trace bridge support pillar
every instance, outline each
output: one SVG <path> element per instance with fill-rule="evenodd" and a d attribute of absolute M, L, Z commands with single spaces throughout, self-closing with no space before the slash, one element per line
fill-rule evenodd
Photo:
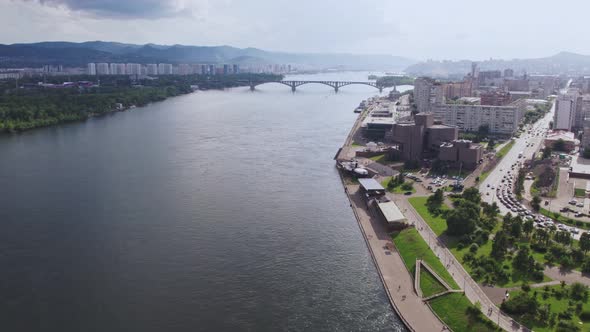
<path fill-rule="evenodd" d="M 382 93 L 383 91 L 383 87 L 377 87 L 379 88 L 379 92 Z"/>
<path fill-rule="evenodd" d="M 291 87 L 293 93 L 296 92 L 296 87 L 297 86 L 293 85 Z"/>
<path fill-rule="evenodd" d="M 252 84 L 250 84 L 250 90 L 253 91 L 255 90 L 255 86 Z"/>
<path fill-rule="evenodd" d="M 336 86 L 333 88 L 335 89 L 335 93 L 338 93 L 339 89 L 339 88 L 340 87 Z"/>

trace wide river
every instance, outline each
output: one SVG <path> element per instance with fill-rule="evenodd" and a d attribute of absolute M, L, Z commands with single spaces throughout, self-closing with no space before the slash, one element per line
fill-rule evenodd
<path fill-rule="evenodd" d="M 140 108 L 80 122 L 0 137 L 0 325 L 3 331 L 400 331 L 405 330 L 390 306 L 335 169 L 333 157 L 345 139 L 356 117 L 353 111 L 360 101 L 376 94 L 378 90 L 367 86 L 345 86 L 337 93 L 325 85 L 303 85 L 293 94 L 287 86 L 269 83 L 252 92 L 247 88 L 198 92 Z M 367 73 L 337 73 L 288 77 L 311 79 L 367 80 Z"/>

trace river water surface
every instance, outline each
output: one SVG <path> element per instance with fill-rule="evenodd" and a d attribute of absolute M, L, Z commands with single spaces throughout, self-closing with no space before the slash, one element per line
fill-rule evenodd
<path fill-rule="evenodd" d="M 248 88 L 198 92 L 140 108 L 86 121 L 0 137 L 0 326 L 7 331 L 401 331 L 401 323 L 391 308 L 340 183 L 332 158 L 347 136 L 356 116 L 352 111 L 361 100 L 376 94 L 376 89 L 366 86 L 345 86 L 337 94 L 327 85 L 303 85 L 293 94 L 287 86 L 266 83 L 251 93 Z M 340 73 L 288 78 L 366 80 L 366 73 Z"/>

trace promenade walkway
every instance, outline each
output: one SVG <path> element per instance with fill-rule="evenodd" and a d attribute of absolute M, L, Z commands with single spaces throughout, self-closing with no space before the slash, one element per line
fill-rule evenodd
<path fill-rule="evenodd" d="M 544 274 L 551 278 L 560 282 L 564 280 L 567 284 L 571 284 L 576 282 L 581 283 L 587 286 L 590 286 L 590 278 L 586 275 L 578 271 L 572 270 L 564 270 L 559 267 L 555 266 L 551 267 L 547 265 L 544 270 Z"/>
<path fill-rule="evenodd" d="M 443 331 L 443 324 L 423 301 L 414 291 L 414 282 L 401 257 L 397 251 L 393 251 L 394 247 L 393 242 L 381 220 L 372 214 L 371 210 L 367 211 L 366 202 L 360 197 L 358 185 L 346 185 L 347 191 L 361 229 L 384 285 L 387 294 L 395 309 L 409 327 L 415 331 Z"/>
<path fill-rule="evenodd" d="M 431 249 L 439 258 L 457 283 L 464 291 L 468 299 L 473 303 L 480 303 L 482 312 L 487 315 L 489 319 L 493 321 L 506 331 L 529 331 L 526 327 L 522 326 L 500 311 L 494 303 L 484 292 L 480 287 L 470 276 L 447 248 L 440 241 L 436 235 L 425 221 L 419 215 L 405 197 L 397 195 L 394 199 L 399 208 L 400 208 L 410 223 L 413 223 L 420 234 L 428 244 Z"/>

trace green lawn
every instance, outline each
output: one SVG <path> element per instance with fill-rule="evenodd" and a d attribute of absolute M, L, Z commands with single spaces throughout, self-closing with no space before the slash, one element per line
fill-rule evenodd
<path fill-rule="evenodd" d="M 579 188 L 575 188 L 575 193 L 573 194 L 577 197 L 585 197 L 586 195 L 585 189 Z"/>
<path fill-rule="evenodd" d="M 438 275 L 454 289 L 459 289 L 458 286 L 435 254 L 430 249 L 427 244 L 418 233 L 416 229 L 412 228 L 409 228 L 399 232 L 394 233 L 392 237 L 395 244 L 405 264 L 409 271 L 414 272 L 415 268 L 416 259 L 419 258 L 426 262 Z"/>
<path fill-rule="evenodd" d="M 497 154 L 496 152 L 496 157 L 499 159 L 503 158 L 510 150 L 514 145 L 515 144 L 515 140 L 511 140 L 511 141 L 499 150 Z"/>
<path fill-rule="evenodd" d="M 489 175 L 491 173 L 491 169 L 490 171 L 486 171 L 481 173 L 479 177 L 479 181 L 480 183 L 484 181 Z"/>
<path fill-rule="evenodd" d="M 414 208 L 420 215 L 428 224 L 435 233 L 435 234 L 440 235 L 447 229 L 447 224 L 445 219 L 441 216 L 433 216 L 428 210 L 426 206 L 426 202 L 429 197 L 413 197 L 408 199 L 408 200 Z M 446 209 L 446 207 L 443 203 L 442 210 Z"/>
<path fill-rule="evenodd" d="M 353 142 L 351 146 L 354 147 L 361 147 L 364 146 L 354 141 Z"/>
<path fill-rule="evenodd" d="M 426 269 L 422 267 L 420 275 L 420 287 L 422 291 L 424 297 L 428 297 L 442 292 L 446 291 L 446 288 Z"/>
<path fill-rule="evenodd" d="M 381 154 L 368 158 L 376 162 L 383 162 L 387 160 L 387 158 L 386 154 Z"/>
<path fill-rule="evenodd" d="M 395 193 L 402 194 L 409 191 L 415 194 L 416 190 L 413 186 L 414 182 L 412 181 L 407 181 L 406 179 L 406 183 L 412 184 L 412 186 L 411 190 L 404 190 L 401 185 L 396 186 L 392 189 L 389 189 L 388 186 L 389 182 L 395 179 L 395 177 L 391 177 L 381 182 L 381 185 L 387 190 L 392 193 Z"/>
<path fill-rule="evenodd" d="M 547 299 L 543 299 L 544 288 L 538 288 L 530 291 L 529 294 L 532 294 L 533 290 L 537 292 L 537 299 L 540 306 L 548 304 L 550 305 L 550 312 L 556 314 L 567 311 L 572 313 L 572 322 L 581 328 L 581 331 L 590 331 L 590 321 L 582 321 L 576 313 L 574 309 L 570 307 L 568 302 L 570 301 L 569 296 L 564 296 L 560 299 L 550 294 Z M 546 332 L 555 331 L 555 327 L 550 327 L 545 325 L 537 320 L 525 320 L 518 316 L 513 316 L 518 320 L 529 328 L 537 332 Z M 590 301 L 583 302 L 583 311 L 590 311 Z M 548 290 L 562 290 L 561 284 L 556 286 L 550 286 Z M 520 290 L 515 291 L 510 291 L 510 297 L 512 298 L 516 295 L 523 292 Z M 565 289 L 569 289 L 568 285 Z M 584 324 L 579 324 L 580 321 Z M 551 292 L 547 293 L 551 294 Z"/>
<path fill-rule="evenodd" d="M 468 332 L 475 331 L 479 332 L 492 331 L 498 330 L 489 326 L 494 323 L 487 324 L 482 321 L 486 318 L 478 319 L 470 319 L 466 313 L 467 308 L 471 306 L 471 304 L 467 298 L 461 293 L 452 293 L 436 298 L 430 301 L 430 305 L 435 313 L 455 332 Z"/>

